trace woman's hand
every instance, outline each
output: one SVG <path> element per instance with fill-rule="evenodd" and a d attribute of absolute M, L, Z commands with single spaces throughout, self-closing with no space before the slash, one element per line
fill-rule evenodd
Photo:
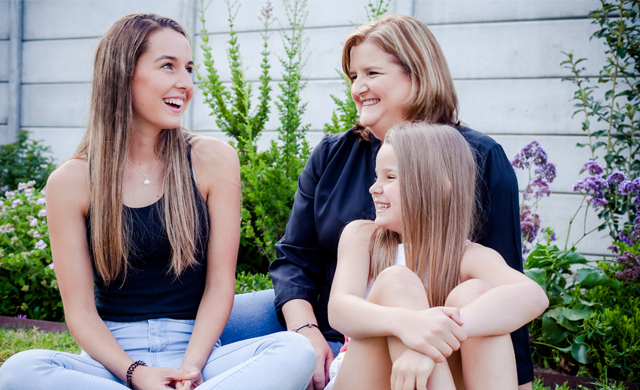
<path fill-rule="evenodd" d="M 446 357 L 450 356 L 452 352 L 459 349 L 461 342 L 465 341 L 467 337 L 466 332 L 461 328 L 462 322 L 460 316 L 459 309 L 448 307 L 437 307 L 419 311 L 408 310 L 402 317 L 398 319 L 399 323 L 398 331 L 396 335 L 407 347 L 425 355 L 439 363 L 444 362 Z"/>
<path fill-rule="evenodd" d="M 434 360 L 427 356 L 408 348 L 395 360 L 392 367 L 391 384 L 391 390 L 426 390 L 427 381 L 435 366 Z"/>
<path fill-rule="evenodd" d="M 190 364 L 185 364 L 183 363 L 180 368 L 180 371 L 187 372 L 193 374 L 197 374 L 195 378 L 189 380 L 185 380 L 177 382 L 176 381 L 175 390 L 192 390 L 201 385 L 204 381 L 202 377 L 200 369 L 194 365 Z"/>
<path fill-rule="evenodd" d="M 131 377 L 133 387 L 137 390 L 166 390 L 166 385 L 178 389 L 190 389 L 190 387 L 185 387 L 186 384 L 193 381 L 197 378 L 201 378 L 200 371 L 190 372 L 180 369 L 175 369 L 163 367 L 161 368 L 156 367 L 138 366 L 134 371 Z"/>
<path fill-rule="evenodd" d="M 309 339 L 316 354 L 317 360 L 317 366 L 307 390 L 322 390 L 329 381 L 329 368 L 334 358 L 333 353 L 326 340 L 320 331 L 320 330 L 314 327 L 300 329 L 299 333 Z"/>

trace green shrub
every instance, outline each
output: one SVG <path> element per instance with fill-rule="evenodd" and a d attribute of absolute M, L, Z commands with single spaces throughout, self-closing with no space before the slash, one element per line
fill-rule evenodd
<path fill-rule="evenodd" d="M 270 289 L 273 288 L 273 285 L 268 274 L 250 274 L 243 272 L 241 272 L 236 275 L 236 294 L 240 294 L 245 293 Z"/>
<path fill-rule="evenodd" d="M 268 49 L 273 8 L 271 2 L 266 3 L 262 11 L 263 29 L 261 33 L 263 44 L 258 102 L 255 108 L 251 107 L 252 84 L 246 80 L 237 37 L 233 28 L 239 5 L 227 0 L 230 34 L 228 56 L 231 73 L 231 87 L 226 87 L 221 81 L 212 57 L 212 50 L 205 25 L 203 1 L 200 2 L 199 14 L 203 27 L 201 34 L 204 57 L 204 73 L 197 72 L 205 99 L 223 132 L 234 140 L 230 143 L 237 149 L 241 166 L 241 176 L 243 197 L 241 243 L 238 261 L 238 271 L 266 272 L 270 261 L 275 259 L 275 244 L 284 233 L 297 185 L 297 179 L 311 151 L 304 137 L 310 125 L 303 125 L 301 119 L 307 105 L 301 101 L 300 94 L 306 84 L 301 78 L 306 40 L 302 31 L 307 16 L 305 0 L 292 0 L 283 2 L 289 25 L 283 28 L 281 35 L 286 55 L 279 60 L 284 70 L 282 77 L 283 81 L 279 83 L 280 93 L 275 102 L 279 114 L 278 141 L 272 141 L 267 151 L 258 151 L 257 145 L 269 116 L 270 69 Z"/>
<path fill-rule="evenodd" d="M 37 141 L 29 140 L 29 133 L 21 129 L 17 135 L 17 142 L 0 146 L 0 191 L 3 192 L 9 190 L 16 189 L 19 183 L 23 183 L 29 180 L 35 180 L 35 188 L 42 188 L 55 168 L 52 157 L 47 155 L 51 152 L 49 147 L 42 144 Z"/>
<path fill-rule="evenodd" d="M 29 318 L 56 321 L 63 321 L 64 317 L 60 295 L 57 286 L 51 255 L 44 197 L 44 193 L 34 188 L 36 181 L 31 181 L 26 184 L 20 183 L 16 191 L 6 191 L 4 197 L 0 197 L 0 294 L 3 298 L 0 302 L 0 315 L 9 316 L 25 316 Z"/>

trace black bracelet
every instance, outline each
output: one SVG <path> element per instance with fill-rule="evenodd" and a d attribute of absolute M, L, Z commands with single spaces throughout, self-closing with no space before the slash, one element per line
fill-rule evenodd
<path fill-rule="evenodd" d="M 293 332 L 298 333 L 298 331 L 306 327 L 310 327 L 308 328 L 314 327 L 319 329 L 318 325 L 312 323 L 308 323 L 298 328 L 290 330 Z"/>
<path fill-rule="evenodd" d="M 126 376 L 126 386 L 129 388 L 133 390 L 133 386 L 131 382 L 131 378 L 134 371 L 138 366 L 147 366 L 145 362 L 138 360 L 130 365 L 127 371 Z"/>

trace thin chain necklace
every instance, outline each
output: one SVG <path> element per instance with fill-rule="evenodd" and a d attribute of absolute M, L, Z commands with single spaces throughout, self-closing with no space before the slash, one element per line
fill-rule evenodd
<path fill-rule="evenodd" d="M 148 176 L 149 175 L 151 175 L 155 170 L 158 165 L 159 165 L 160 159 L 158 161 L 154 167 L 148 174 L 148 175 L 145 175 L 135 167 L 135 166 L 127 157 L 127 162 L 142 176 L 145 178 L 144 182 L 142 183 L 146 186 L 150 185 L 151 183 L 148 178 Z"/>

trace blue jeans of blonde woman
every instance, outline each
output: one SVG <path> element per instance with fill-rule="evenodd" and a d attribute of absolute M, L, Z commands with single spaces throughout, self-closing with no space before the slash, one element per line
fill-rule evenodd
<path fill-rule="evenodd" d="M 227 344 L 218 340 L 202 372 L 204 382 L 198 390 L 223 389 L 305 389 L 316 366 L 316 358 L 310 343 L 303 336 L 290 332 L 281 332 Z M 8 359 L 0 369 L 0 390 L 42 389 L 123 390 L 127 387 L 102 365 L 90 357 L 83 351 L 80 355 L 46 350 L 32 350 L 19 353 Z M 134 360 L 143 360 L 150 366 L 179 368 L 193 329 L 193 320 L 159 319 L 127 323 L 117 322 L 105 322 L 126 353 Z"/>

